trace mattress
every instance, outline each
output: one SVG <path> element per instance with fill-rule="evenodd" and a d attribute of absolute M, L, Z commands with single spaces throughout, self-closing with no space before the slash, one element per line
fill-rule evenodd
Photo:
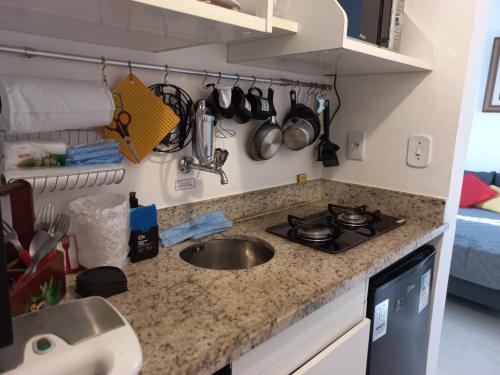
<path fill-rule="evenodd" d="M 465 280 L 487 287 L 500 290 L 500 214 L 485 210 L 476 208 L 461 208 L 458 213 L 457 224 L 450 274 L 458 278 Z"/>

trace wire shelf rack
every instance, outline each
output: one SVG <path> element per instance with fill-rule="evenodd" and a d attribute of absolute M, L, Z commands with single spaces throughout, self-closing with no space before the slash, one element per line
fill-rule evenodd
<path fill-rule="evenodd" d="M 34 193 L 43 193 L 106 186 L 114 184 L 119 184 L 124 180 L 126 172 L 122 165 L 110 164 L 104 165 L 92 165 L 80 167 L 75 166 L 12 170 L 2 172 L 2 182 L 6 183 L 21 179 L 31 183 Z M 100 140 L 103 139 L 104 132 L 104 128 L 67 130 L 45 133 L 37 133 L 8 135 L 4 131 L 0 131 L 0 139 L 7 141 L 18 141 L 25 140 L 29 141 L 44 140 L 62 140 L 66 142 L 69 147 Z"/>

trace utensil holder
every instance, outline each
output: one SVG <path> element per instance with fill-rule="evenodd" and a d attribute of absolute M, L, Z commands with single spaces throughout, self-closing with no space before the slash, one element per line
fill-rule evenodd
<path fill-rule="evenodd" d="M 9 292 L 11 312 L 12 316 L 39 309 L 48 305 L 57 304 L 64 296 L 66 292 L 66 286 L 64 270 L 64 254 L 54 250 L 49 256 L 43 260 L 36 272 L 31 275 L 23 276 L 26 267 L 20 258 L 8 263 L 7 270 L 9 280 L 17 281 L 23 279 L 11 286 Z M 34 235 L 34 222 L 35 218 L 34 211 L 32 189 L 30 184 L 23 180 L 17 180 L 11 183 L 0 185 L 0 196 L 9 196 L 11 209 L 12 225 L 16 232 L 23 247 L 27 249 Z"/>
<path fill-rule="evenodd" d="M 66 282 L 64 268 L 64 254 L 58 250 L 53 250 L 42 263 L 41 263 L 36 272 L 28 276 L 25 280 L 19 281 L 11 287 L 9 292 L 11 313 L 14 316 L 30 312 L 34 312 L 51 305 L 57 305 L 66 293 Z M 9 278 L 18 278 L 24 273 L 24 264 L 19 262 L 7 270 Z"/>

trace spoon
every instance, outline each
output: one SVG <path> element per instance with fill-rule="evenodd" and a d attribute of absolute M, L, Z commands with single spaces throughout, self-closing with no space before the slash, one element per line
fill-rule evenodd
<path fill-rule="evenodd" d="M 51 237 L 49 233 L 46 231 L 41 230 L 37 232 L 36 232 L 31 241 L 29 247 L 29 254 L 33 259 L 39 248 L 40 250 L 41 245 L 48 241 Z"/>
<path fill-rule="evenodd" d="M 51 226 L 54 213 L 54 204 L 48 204 L 40 207 L 36 215 L 34 226 L 35 234 L 29 246 L 29 255 L 33 258 L 40 246 L 49 239 L 52 235 L 48 231 Z"/>

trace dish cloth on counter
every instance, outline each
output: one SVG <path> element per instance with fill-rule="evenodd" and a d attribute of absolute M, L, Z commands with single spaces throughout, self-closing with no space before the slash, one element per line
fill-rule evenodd
<path fill-rule="evenodd" d="M 123 155 L 120 153 L 119 142 L 115 140 L 105 140 L 97 142 L 71 147 L 67 150 L 67 162 L 73 165 L 109 164 L 116 163 L 121 163 L 124 159 Z"/>
<path fill-rule="evenodd" d="M 232 222 L 226 218 L 221 210 L 217 210 L 190 220 L 182 224 L 170 228 L 160 233 L 160 238 L 163 246 L 166 247 L 171 246 L 189 239 L 199 239 L 209 235 L 225 231 L 232 226 Z"/>

